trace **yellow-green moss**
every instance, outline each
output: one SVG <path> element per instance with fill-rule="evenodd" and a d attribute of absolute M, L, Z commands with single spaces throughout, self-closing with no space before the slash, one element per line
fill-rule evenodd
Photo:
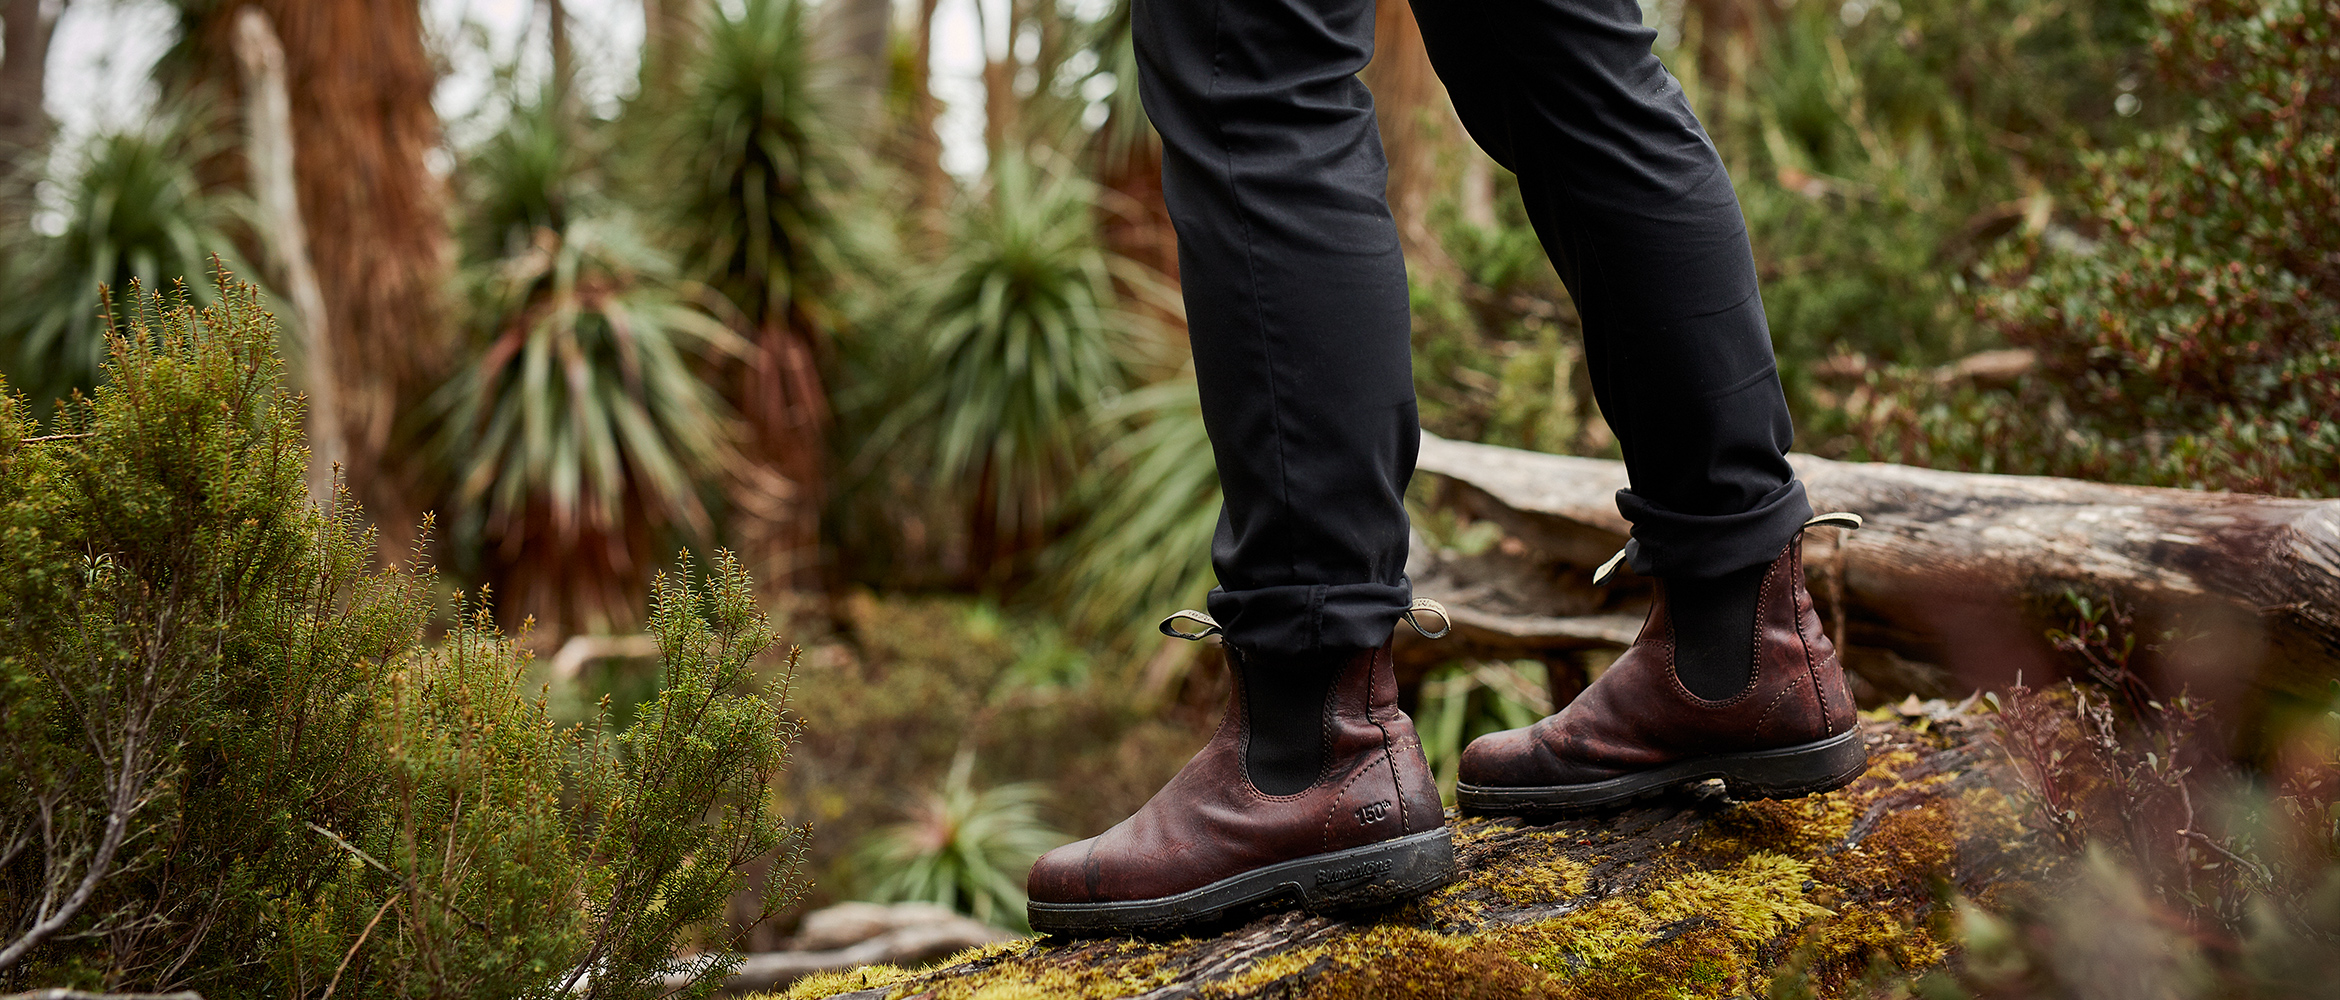
<path fill-rule="evenodd" d="M 1873 904 L 1851 903 L 1841 907 L 1833 918 L 1815 922 L 1806 931 L 1801 941 L 1816 961 L 1856 968 L 1866 968 L 1873 957 L 1884 957 L 1904 971 L 1937 965 L 1947 957 L 1947 950 L 1925 926 L 1911 921 L 1907 916 Z"/>
<path fill-rule="evenodd" d="M 1592 851 L 1629 842 L 1606 833 L 1518 828 L 1514 820 L 1463 819 L 1452 826 L 1470 861 L 1459 882 L 1319 944 L 1267 955 L 1216 980 L 1191 983 L 1205 997 L 1234 998 L 1262 993 L 1327 1000 L 1408 996 L 1629 998 L 1742 996 L 1769 992 L 1776 971 L 1823 997 L 1854 996 L 1882 962 L 1910 971 L 1942 963 L 1955 930 L 1934 902 L 1936 881 L 1954 874 L 1960 839 L 1978 836 L 2010 845 L 2025 832 L 2016 806 L 1988 787 L 1945 798 L 1934 788 L 1952 776 L 1903 777 L 1922 758 L 1905 745 L 1878 750 L 1862 779 L 1839 791 L 1798 800 L 1738 804 L 1716 811 L 1696 832 L 1617 866 Z M 896 984 L 897 997 L 931 989 L 940 1000 L 1106 1000 L 1192 979 L 1199 941 L 1100 942 L 1044 947 L 1020 941 L 952 959 L 984 967 Z M 1580 900 L 1576 911 L 1518 924 L 1537 906 Z M 1607 898 L 1588 898 L 1595 869 L 1602 870 Z M 1875 812 L 1858 845 L 1844 845 L 1854 826 Z"/>
<path fill-rule="evenodd" d="M 1171 983 L 1177 975 L 1166 963 L 1175 945 L 1127 940 L 1104 945 L 1052 951 L 1032 947 L 981 971 L 928 983 L 936 1000 L 1011 1000 L 1026 996 L 1104 1000 L 1142 993 Z M 904 988 L 894 992 L 905 995 L 914 991 Z"/>
<path fill-rule="evenodd" d="M 1881 817 L 1860 842 L 1828 856 L 1821 862 L 1821 877 L 1833 885 L 1870 894 L 1898 893 L 1922 898 L 1925 889 L 1934 879 L 1949 877 L 1958 847 L 1951 818 L 1941 801 L 1929 801 L 1914 807 L 1890 812 Z"/>
<path fill-rule="evenodd" d="M 853 991 L 892 985 L 910 977 L 911 971 L 891 965 L 873 965 L 842 972 L 819 973 L 798 981 L 783 993 L 758 995 L 747 1000 L 815 1000 Z"/>
<path fill-rule="evenodd" d="M 1430 923 L 1441 924 L 1474 917 L 1484 908 L 1466 897 L 1485 894 L 1520 907 L 1554 903 L 1584 892 L 1589 884 L 1589 866 L 1566 855 L 1565 848 L 1578 838 L 1569 831 L 1521 831 L 1476 868 L 1430 899 Z M 1451 907 L 1454 912 L 1440 912 L 1441 907 Z"/>
<path fill-rule="evenodd" d="M 1199 992 L 1205 997 L 1239 997 L 1268 984 L 1298 975 L 1325 958 L 1329 949 L 1321 946 L 1295 949 L 1267 957 L 1253 963 L 1230 977 L 1205 984 Z"/>
<path fill-rule="evenodd" d="M 945 968 L 1028 953 L 1038 943 L 1033 938 L 1018 938 L 985 945 L 974 946 L 954 954 L 936 963 L 936 967 Z"/>
<path fill-rule="evenodd" d="M 1733 996 L 1745 993 L 1760 971 L 1759 948 L 1829 911 L 1808 899 L 1811 863 L 1778 855 L 1757 853 L 1727 868 L 1689 872 L 1669 879 L 1639 898 L 1613 897 L 1583 911 L 1520 928 L 1504 936 L 1519 961 L 1565 978 L 1568 992 L 1588 997 L 1641 995 L 1661 986 L 1682 996 Z"/>
<path fill-rule="evenodd" d="M 1690 848 L 1730 856 L 1745 856 L 1760 852 L 1803 856 L 1843 840 L 1863 810 L 1842 793 L 1787 800 L 1757 800 L 1725 810 L 1710 819 L 1691 840 Z"/>
<path fill-rule="evenodd" d="M 1492 881 L 1491 888 L 1495 895 L 1508 902 L 1523 906 L 1554 903 L 1583 893 L 1589 884 L 1589 869 L 1582 863 L 1563 857 L 1555 857 L 1541 864 L 1521 866 L 1504 873 Z"/>

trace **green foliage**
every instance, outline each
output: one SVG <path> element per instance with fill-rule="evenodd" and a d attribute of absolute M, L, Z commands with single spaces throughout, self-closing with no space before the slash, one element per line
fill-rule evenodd
<path fill-rule="evenodd" d="M 477 255 L 464 265 L 479 353 L 435 397 L 436 446 L 453 480 L 457 538 L 480 552 L 482 576 L 502 590 L 511 606 L 559 628 L 577 629 L 627 620 L 638 605 L 639 581 L 670 530 L 703 539 L 713 530 L 701 493 L 736 455 L 729 409 L 699 374 L 707 359 L 745 353 L 743 341 L 701 306 L 697 286 L 680 279 L 672 261 L 644 238 L 630 213 L 592 194 L 575 134 L 544 103 L 516 109 L 512 126 L 492 139 L 470 164 L 478 226 L 467 241 Z"/>
<path fill-rule="evenodd" d="M 744 573 L 726 559 L 703 590 L 679 581 L 662 585 L 653 618 L 666 662 L 663 693 L 620 735 L 601 722 L 562 730 L 521 688 L 529 658 L 478 611 L 464 613 L 441 645 L 422 646 L 435 581 L 426 569 L 376 568 L 372 535 L 344 491 L 324 506 L 308 503 L 298 401 L 282 388 L 272 328 L 252 288 L 221 285 L 209 306 L 147 298 L 113 342 L 111 361 L 92 398 L 69 407 L 57 435 L 29 437 L 20 402 L 0 403 L 0 562 L 11 613 L 0 627 L 0 780 L 21 791 L 0 800 L 0 986 L 67 985 L 114 989 L 200 989 L 206 996 L 545 997 L 574 980 L 592 997 L 668 996 L 665 975 L 681 975 L 688 996 L 711 993 L 718 966 L 673 959 L 678 944 L 703 945 L 746 866 L 768 857 L 790 835 L 764 801 L 796 732 L 773 698 L 747 690 L 746 665 L 772 643 Z"/>
<path fill-rule="evenodd" d="M 222 252 L 231 271 L 246 272 L 228 249 L 234 245 L 222 234 L 235 220 L 235 199 L 203 191 L 192 166 L 205 150 L 179 126 L 160 124 L 102 136 L 91 143 L 76 174 L 54 181 L 67 192 L 63 233 L 52 237 L 22 231 L 9 251 L 6 274 L 16 292 L 0 310 L 0 362 L 12 384 L 34 396 L 36 416 L 45 416 L 51 401 L 94 386 L 107 354 L 105 331 L 137 303 L 105 303 L 101 288 L 166 290 L 184 281 L 200 302 L 211 301 L 210 255 Z"/>
<path fill-rule="evenodd" d="M 1764 33 L 1744 83 L 1695 78 L 1705 119 L 1731 166 L 1762 273 L 1765 305 L 1792 390 L 1803 366 L 1833 352 L 1918 364 L 1933 364 L 1991 344 L 1991 336 L 1962 305 L 1975 262 L 2025 217 L 2023 199 L 2074 170 L 2076 152 L 2125 127 L 2111 105 L 2120 80 L 2132 68 L 2142 0 L 2096 0 L 2046 5 L 2027 0 L 1807 0 L 1786 8 Z M 1675 59 L 1676 70 L 1690 72 L 1692 59 Z"/>
<path fill-rule="evenodd" d="M 1008 557 L 1034 549 L 1058 523 L 1076 472 L 1094 445 L 1094 409 L 1128 384 L 1124 354 L 1141 319 L 1120 309 L 1107 255 L 1098 241 L 1091 183 L 1074 176 L 1037 168 L 1018 156 L 1005 154 L 994 163 L 982 199 L 969 205 L 925 296 L 902 313 L 890 335 L 901 359 L 876 369 L 889 390 L 861 405 L 884 412 L 864 455 L 919 463 L 929 477 L 923 485 L 966 517 L 975 577 L 994 582 L 1013 569 Z"/>
<path fill-rule="evenodd" d="M 603 743 L 578 766 L 582 818 L 591 834 L 582 840 L 594 935 L 582 968 L 590 968 L 594 993 L 610 996 L 666 997 L 665 976 L 692 968 L 704 974 L 721 969 L 673 958 L 679 945 L 709 943 L 694 936 L 746 882 L 741 871 L 801 835 L 772 816 L 764 793 L 786 764 L 799 729 L 774 699 L 741 693 L 752 684 L 751 667 L 779 638 L 757 606 L 754 582 L 735 559 L 723 554 L 702 589 L 685 576 L 661 577 L 649 625 L 664 658 L 661 690 L 612 744 Z M 756 922 L 793 901 L 794 889 L 777 877 Z M 707 996 L 722 980 L 716 974 L 702 980 L 692 995 Z M 782 872 L 794 870 L 797 854 L 783 858 Z"/>
<path fill-rule="evenodd" d="M 679 194 L 674 209 L 676 224 L 688 237 L 688 266 L 757 323 L 827 322 L 826 284 L 837 266 L 832 198 L 844 175 L 842 138 L 831 127 L 804 5 L 798 0 L 747 0 L 735 14 L 721 5 L 711 5 L 674 133 Z"/>
<path fill-rule="evenodd" d="M 370 547 L 351 509 L 307 507 L 297 405 L 280 387 L 270 328 L 250 287 L 224 288 L 207 308 L 144 297 L 112 342 L 112 360 L 93 396 L 60 416 L 60 438 L 23 444 L 27 426 L 13 401 L 0 421 L 0 527 L 10 614 L 0 626 L 0 673 L 23 699 L 11 712 L 4 776 L 19 793 L 0 800 L 0 938 L 0 977 L 117 982 L 198 981 L 258 957 L 297 967 L 299 953 L 254 956 L 246 947 L 279 918 L 270 895 L 330 876 L 343 858 L 301 823 L 344 827 L 379 777 L 379 769 L 343 756 L 366 724 L 375 665 L 417 643 L 428 609 L 417 576 L 369 574 Z"/>
<path fill-rule="evenodd" d="M 869 897 L 894 867 L 863 850 L 883 828 L 916 818 L 964 752 L 975 761 L 969 783 L 976 790 L 1031 781 L 1048 789 L 1041 814 L 1049 825 L 1078 836 L 1099 832 L 1140 806 L 1206 740 L 1214 720 L 1199 707 L 1170 704 L 1133 682 L 1156 646 L 1134 654 L 1082 643 L 1057 626 L 1054 611 L 958 597 L 859 594 L 840 602 L 851 641 L 809 641 L 791 705 L 819 727 L 794 758 L 785 780 L 787 812 L 810 820 L 820 833 L 808 845 L 807 865 L 823 901 Z M 1022 869 L 1008 872 L 1021 886 Z"/>
<path fill-rule="evenodd" d="M 1958 918 L 1966 954 L 1961 964 L 1917 981 L 1923 995 L 1946 997 L 2293 997 L 2326 995 L 2340 973 L 2340 682 L 2315 709 L 2252 734 L 2267 747 L 2265 764 L 2249 775 L 2232 763 L 2202 704 L 2186 695 L 2155 695 L 2127 664 L 2141 645 L 2124 609 L 2074 595 L 2071 626 L 2048 634 L 2086 680 L 2043 692 L 2021 687 L 1991 694 L 1999 736 L 2030 796 L 2034 826 L 2071 858 L 2049 891 L 2024 893 L 1996 913 L 1960 900 Z"/>
<path fill-rule="evenodd" d="M 1928 403 L 1908 401 L 1906 387 L 1881 379 L 1878 390 L 1906 404 L 1872 416 L 1867 449 L 1878 455 L 1931 464 L 2190 487 L 2304 495 L 2340 493 L 2340 470 L 2329 458 L 2340 445 L 2340 265 L 2323 249 L 2340 242 L 2340 17 L 2328 2 L 2222 0 L 2211 3 L 2157 3 L 2153 52 L 2172 101 L 2191 106 L 2183 120 L 2105 154 L 2089 156 L 2072 194 L 2090 236 L 2083 240 L 2033 239 L 1993 260 L 1996 290 L 1982 299 L 1979 313 L 2010 341 L 2039 351 L 2044 372 L 2010 391 L 1974 392 Z"/>
<path fill-rule="evenodd" d="M 1127 394 L 1105 412 L 1119 433 L 1101 460 L 1084 473 L 1079 494 L 1088 517 L 1058 545 L 1061 569 L 1052 585 L 1075 621 L 1096 635 L 1151 634 L 1157 617 L 1179 607 L 1199 607 L 1212 582 L 1210 550 L 1222 500 L 1216 470 L 1194 380 L 1187 376 L 1150 385 Z"/>
<path fill-rule="evenodd" d="M 1037 856 L 1067 839 L 1043 822 L 1039 812 L 1047 791 L 1038 783 L 1010 783 L 980 790 L 973 785 L 973 755 L 962 751 L 938 788 L 923 795 L 906 822 L 879 831 L 862 849 L 862 868 L 882 872 L 870 891 L 876 901 L 927 901 L 957 909 L 980 920 L 1026 932 L 1024 878 Z"/>
<path fill-rule="evenodd" d="M 1452 202 L 1439 205 L 1431 215 L 1454 266 L 1450 272 L 1418 268 L 1410 275 L 1415 381 L 1424 427 L 1445 437 L 1559 453 L 1602 454 L 1614 444 L 1592 401 L 1581 349 L 1581 328 L 1574 307 L 1527 219 L 1515 179 L 1507 174 L 1497 180 L 1492 219 L 1482 223 L 1465 220 Z"/>
<path fill-rule="evenodd" d="M 1524 660 L 1513 663 L 1466 663 L 1447 669 L 1423 682 L 1416 717 L 1424 750 L 1443 796 L 1452 799 L 1462 753 L 1471 741 L 1490 732 L 1530 726 L 1552 710 L 1550 696 L 1544 687 L 1542 663 Z"/>

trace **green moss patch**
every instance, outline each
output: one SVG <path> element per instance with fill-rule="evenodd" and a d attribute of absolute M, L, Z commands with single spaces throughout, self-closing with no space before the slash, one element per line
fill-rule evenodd
<path fill-rule="evenodd" d="M 1461 872 L 1456 882 L 1419 900 L 1365 918 L 1342 921 L 1285 912 L 1217 933 L 1173 940 L 1044 941 L 987 949 L 936 970 L 887 981 L 892 999 L 999 1000 L 1040 996 L 1103 1000 L 1172 987 L 1206 998 L 1290 997 L 1329 1000 L 1400 997 L 1732 997 L 1786 993 L 1829 998 L 1859 996 L 1879 968 L 1916 970 L 1948 961 L 1949 916 L 1937 899 L 1982 896 L 1992 887 L 2033 877 L 2019 817 L 2006 793 L 2012 781 L 1976 726 L 1955 720 L 1921 732 L 1883 720 L 1867 724 L 1873 767 L 1844 790 L 1792 801 L 1735 803 L 1706 792 L 1602 817 L 1532 827 L 1514 819 L 1464 818 L 1452 822 Z M 789 994 L 791 1000 L 824 995 L 808 982 Z M 832 979 L 833 991 L 857 988 L 850 980 Z"/>

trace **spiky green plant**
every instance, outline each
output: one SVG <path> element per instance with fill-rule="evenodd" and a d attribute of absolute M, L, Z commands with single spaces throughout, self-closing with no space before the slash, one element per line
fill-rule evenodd
<path fill-rule="evenodd" d="M 176 124 L 165 122 L 103 136 L 92 142 L 76 173 L 54 180 L 68 191 L 62 232 L 54 237 L 24 232 L 10 249 L 6 273 L 16 291 L 0 307 L 0 360 L 11 382 L 34 399 L 36 416 L 45 415 L 50 401 L 94 386 L 106 355 L 108 315 L 119 321 L 135 296 L 125 292 L 133 281 L 152 291 L 164 291 L 183 281 L 200 304 L 213 301 L 210 255 L 220 254 L 222 265 L 237 273 L 251 273 L 236 259 L 233 242 L 222 231 L 237 217 L 238 201 L 231 196 L 204 192 L 191 166 L 203 151 Z M 105 301 L 108 288 L 120 301 Z"/>
<path fill-rule="evenodd" d="M 1094 444 L 1093 412 L 1128 383 L 1124 354 L 1140 318 L 1119 308 L 1107 255 L 1098 240 L 1091 183 L 1065 172 L 1042 169 L 1010 153 L 994 162 L 985 193 L 966 209 L 949 253 L 928 285 L 934 290 L 903 316 L 896 335 L 911 361 L 892 370 L 898 389 L 867 455 L 903 442 L 913 446 L 930 472 L 929 488 L 965 513 L 974 576 L 992 582 L 1011 574 L 1018 556 L 1034 550 L 1059 517 L 1082 460 Z"/>
<path fill-rule="evenodd" d="M 1210 546 L 1222 502 L 1215 462 L 1203 421 L 1196 386 L 1191 375 L 1136 389 L 1106 410 L 1108 430 L 1120 432 L 1101 460 L 1086 471 L 1079 491 L 1087 518 L 1058 546 L 1061 570 L 1056 576 L 1057 596 L 1072 609 L 1072 619 L 1098 636 L 1149 632 L 1156 617 L 1179 607 L 1198 607 L 1212 580 Z"/>
<path fill-rule="evenodd" d="M 672 261 L 645 238 L 627 212 L 592 196 L 571 138 L 548 110 L 525 109 L 473 162 L 479 218 L 503 230 L 472 235 L 473 248 L 503 248 L 466 264 L 478 354 L 438 396 L 438 447 L 452 477 L 458 533 L 478 546 L 483 572 L 513 607 L 560 628 L 594 627 L 624 620 L 638 604 L 638 583 L 667 533 L 705 539 L 713 527 L 701 495 L 736 455 L 729 409 L 700 375 L 709 361 L 743 356 L 746 344 L 705 309 L 696 286 L 680 278 Z"/>
<path fill-rule="evenodd" d="M 978 790 L 972 781 L 973 755 L 961 752 L 942 784 L 914 805 L 909 820 L 875 833 L 859 852 L 861 869 L 883 873 L 871 884 L 871 897 L 881 902 L 922 901 L 948 906 L 995 925 L 1026 931 L 1024 879 L 1034 859 L 1067 839 L 1039 817 L 1046 790 L 1036 783 L 1014 783 Z"/>
<path fill-rule="evenodd" d="M 804 4 L 797 0 L 747 0 L 736 12 L 712 7 L 672 130 L 676 191 L 669 224 L 683 239 L 686 272 L 715 289 L 737 310 L 752 351 L 722 382 L 747 424 L 749 456 L 785 484 L 778 490 L 758 486 L 751 475 L 736 478 L 745 494 L 735 498 L 743 514 L 733 526 L 748 554 L 774 582 L 810 582 L 806 571 L 819 563 L 820 513 L 825 499 L 831 415 L 824 370 L 830 334 L 839 321 L 833 297 L 842 224 L 831 205 L 847 185 L 844 138 L 830 125 L 831 113 Z M 786 493 L 785 503 L 771 504 L 774 493 Z"/>
<path fill-rule="evenodd" d="M 709 11 L 697 60 L 687 80 L 687 100 L 676 119 L 673 144 L 679 159 L 675 218 L 691 239 L 685 266 L 736 304 L 754 323 L 829 323 L 826 286 L 836 263 L 835 233 L 840 225 L 829 199 L 846 178 L 843 138 L 832 126 L 829 96 L 814 53 L 807 13 L 800 0 L 746 0 L 736 15 L 719 5 Z"/>

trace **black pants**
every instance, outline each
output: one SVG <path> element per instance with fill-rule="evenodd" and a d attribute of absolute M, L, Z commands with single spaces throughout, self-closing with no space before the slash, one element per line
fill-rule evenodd
<path fill-rule="evenodd" d="M 1367 88 L 1354 76 L 1371 57 L 1375 0 L 1134 0 L 1142 101 L 1164 141 L 1164 189 L 1176 231 L 1201 401 L 1226 497 L 1211 554 L 1220 582 L 1208 605 L 1236 647 L 1273 656 L 1304 656 L 1380 645 L 1410 598 L 1403 494 L 1418 450 L 1406 277 L 1385 193 L 1386 166 Z M 1657 61 L 1635 0 L 1414 0 L 1430 56 L 1472 137 L 1518 177 L 1530 218 L 1582 315 L 1595 398 L 1621 443 L 1632 483 L 1617 499 L 1633 527 L 1633 567 L 1660 576 L 1710 577 L 1773 559 L 1810 513 L 1784 455 L 1793 430 L 1776 370 L 1743 221 L 1721 161 L 1672 77 Z"/>

